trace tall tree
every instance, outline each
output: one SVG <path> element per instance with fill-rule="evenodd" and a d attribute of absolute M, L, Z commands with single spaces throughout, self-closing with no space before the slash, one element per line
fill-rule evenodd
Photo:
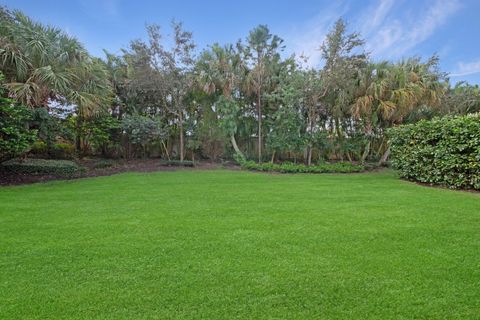
<path fill-rule="evenodd" d="M 251 69 L 247 78 L 247 85 L 248 91 L 254 93 L 256 99 L 255 104 L 257 113 L 258 129 L 258 161 L 262 162 L 262 146 L 263 142 L 262 133 L 262 126 L 263 116 L 262 109 L 265 90 L 272 78 L 272 69 L 280 60 L 280 53 L 283 49 L 283 41 L 280 37 L 271 34 L 269 28 L 265 25 L 259 25 L 250 32 L 247 38 L 247 44 L 245 48 L 245 55 Z"/>
<path fill-rule="evenodd" d="M 347 33 L 347 27 L 345 22 L 340 18 L 335 24 L 332 30 L 328 33 L 325 41 L 320 48 L 322 56 L 324 62 L 324 66 L 321 71 L 322 91 L 320 96 L 322 103 L 326 105 L 329 115 L 329 128 L 334 131 L 340 144 L 342 144 L 345 137 L 344 130 L 347 126 L 349 110 L 354 98 L 355 84 L 357 72 L 366 65 L 368 58 L 362 48 L 364 42 L 358 33 Z"/>
<path fill-rule="evenodd" d="M 173 117 L 172 121 L 176 126 L 179 139 L 179 152 L 180 160 L 184 161 L 185 149 L 184 136 L 185 132 L 184 125 L 187 114 L 187 98 L 194 85 L 193 70 L 195 61 L 194 56 L 195 45 L 193 41 L 192 33 L 184 30 L 181 23 L 173 21 L 172 26 L 173 33 L 172 38 L 173 45 L 169 47 L 164 46 L 159 25 L 148 25 L 147 30 L 149 38 L 148 43 L 141 40 L 132 41 L 129 49 L 124 50 L 124 59 L 127 64 L 128 86 L 127 92 L 132 99 L 127 99 L 127 103 L 134 105 L 136 109 L 142 108 L 143 113 L 153 115 L 160 114 L 164 115 L 168 114 Z"/>
<path fill-rule="evenodd" d="M 173 37 L 173 46 L 169 48 L 164 47 L 161 42 L 161 36 L 159 27 L 155 25 L 148 26 L 148 30 L 150 42 L 150 49 L 153 65 L 160 76 L 158 85 L 163 92 L 164 100 L 166 109 L 176 118 L 178 128 L 180 161 L 184 160 L 185 145 L 184 140 L 184 125 L 187 109 L 186 98 L 194 85 L 193 70 L 195 61 L 194 56 L 194 52 L 195 46 L 192 33 L 184 30 L 182 23 L 172 21 Z"/>
<path fill-rule="evenodd" d="M 229 137 L 233 147 L 236 153 L 243 157 L 243 154 L 238 146 L 235 136 L 237 129 L 237 121 L 238 117 L 239 103 L 236 98 L 240 93 L 240 87 L 245 67 L 240 52 L 232 45 L 227 45 L 223 47 L 217 44 L 213 44 L 209 50 L 205 50 L 200 57 L 197 64 L 199 78 L 204 91 L 208 93 L 217 95 L 216 104 L 218 107 L 220 115 L 220 122 Z"/>

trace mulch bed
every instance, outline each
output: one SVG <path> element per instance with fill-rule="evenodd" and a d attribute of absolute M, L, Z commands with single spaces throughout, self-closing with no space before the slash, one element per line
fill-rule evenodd
<path fill-rule="evenodd" d="M 0 171 L 0 185 L 18 185 L 27 184 L 57 180 L 68 180 L 89 177 L 106 176 L 126 172 L 149 172 L 166 171 L 189 170 L 205 170 L 221 168 L 235 169 L 239 169 L 239 167 L 233 164 L 224 164 L 204 162 L 199 162 L 194 167 L 170 166 L 162 165 L 159 159 L 148 159 L 142 160 L 138 159 L 134 160 L 116 160 L 112 161 L 112 166 L 104 168 L 96 168 L 96 166 L 101 159 L 84 159 L 77 162 L 88 170 L 84 173 L 74 177 L 68 178 L 60 176 L 50 175 L 33 175 L 14 173 L 4 172 Z"/>

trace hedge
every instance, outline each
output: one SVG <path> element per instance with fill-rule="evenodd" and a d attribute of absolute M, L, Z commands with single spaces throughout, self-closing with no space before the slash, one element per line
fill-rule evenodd
<path fill-rule="evenodd" d="M 187 160 L 179 161 L 181 160 L 164 160 L 160 161 L 161 166 L 162 165 L 169 166 L 176 166 L 193 167 L 195 165 L 193 161 Z"/>
<path fill-rule="evenodd" d="M 356 165 L 348 162 L 326 163 L 308 166 L 306 165 L 287 162 L 281 164 L 267 163 L 257 163 L 253 161 L 249 161 L 239 158 L 235 159 L 237 160 L 243 169 L 251 170 L 256 171 L 275 172 L 286 173 L 351 173 L 364 171 L 365 167 L 361 165 Z"/>
<path fill-rule="evenodd" d="M 424 183 L 442 185 L 451 188 L 480 189 L 480 114 L 439 118 L 429 121 L 424 120 L 414 124 L 400 126 L 389 130 L 388 134 L 391 146 L 391 162 L 393 167 L 399 171 L 400 176 L 407 179 Z"/>
<path fill-rule="evenodd" d="M 72 161 L 66 160 L 57 160 L 35 159 L 27 159 L 23 160 L 13 159 L 8 161 L 4 162 L 0 165 L 0 169 L 8 172 L 12 172 L 22 174 L 43 175 L 41 174 L 55 175 L 59 176 L 68 177 L 76 175 L 82 173 L 85 169 Z"/>

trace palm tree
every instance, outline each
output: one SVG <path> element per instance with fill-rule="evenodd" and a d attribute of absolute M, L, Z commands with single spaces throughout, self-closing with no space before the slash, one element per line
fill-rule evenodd
<path fill-rule="evenodd" d="M 213 44 L 210 49 L 203 52 L 199 60 L 197 67 L 199 70 L 199 76 L 200 82 L 204 91 L 210 94 L 218 94 L 217 104 L 222 105 L 224 113 L 229 114 L 235 114 L 237 106 L 233 94 L 238 91 L 241 80 L 241 75 L 244 70 L 243 62 L 240 55 L 233 45 L 227 45 L 223 47 L 217 44 Z M 235 121 L 235 117 L 230 117 L 228 124 L 224 125 L 234 149 L 236 153 L 243 157 L 243 154 L 239 148 L 235 138 L 235 134 L 237 130 Z"/>
<path fill-rule="evenodd" d="M 388 127 L 401 123 L 414 110 L 423 105 L 436 108 L 440 103 L 445 91 L 441 80 L 442 75 L 435 71 L 439 59 L 433 57 L 423 64 L 418 58 L 409 59 L 394 65 L 386 62 L 371 64 L 360 70 L 358 77 L 356 98 L 351 109 L 352 115 L 358 120 L 363 121 L 364 131 L 369 139 L 361 160 L 364 161 L 369 154 L 372 136 L 374 132 L 374 126 Z M 379 162 L 385 162 L 389 152 L 388 147 Z"/>
<path fill-rule="evenodd" d="M 92 111 L 100 107 L 103 99 L 111 93 L 107 75 L 99 62 L 92 59 L 77 39 L 69 36 L 58 29 L 35 22 L 19 11 L 10 12 L 0 7 L 0 67 L 5 75 L 5 88 L 21 103 L 30 107 L 44 107 L 48 108 L 50 101 L 55 100 L 78 106 L 82 110 Z"/>

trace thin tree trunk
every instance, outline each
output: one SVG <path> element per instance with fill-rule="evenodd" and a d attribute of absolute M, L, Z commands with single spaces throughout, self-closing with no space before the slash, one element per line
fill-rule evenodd
<path fill-rule="evenodd" d="M 238 146 L 234 135 L 232 134 L 230 138 L 231 140 L 232 145 L 235 151 L 235 152 L 243 157 L 244 157 L 244 155 L 241 151 Z"/>
<path fill-rule="evenodd" d="M 75 140 L 76 146 L 76 150 L 78 155 L 82 154 L 81 153 L 81 132 L 82 120 L 80 115 L 77 115 L 76 128 L 77 133 L 76 134 L 76 142 Z"/>
<path fill-rule="evenodd" d="M 261 163 L 262 159 L 262 119 L 261 100 L 260 91 L 257 92 L 257 97 L 258 119 L 258 162 Z"/>
<path fill-rule="evenodd" d="M 307 152 L 307 165 L 310 166 L 312 161 L 313 146 L 312 145 L 313 127 L 313 115 L 312 108 L 310 108 L 309 116 L 308 117 L 309 133 L 310 137 L 310 141 L 307 147 L 308 148 Z"/>
<path fill-rule="evenodd" d="M 180 161 L 183 162 L 184 158 L 184 144 L 183 125 L 183 116 L 181 112 L 179 114 L 179 127 L 180 149 Z"/>
<path fill-rule="evenodd" d="M 390 154 L 390 146 L 388 146 L 387 149 L 381 158 L 378 163 L 379 165 L 383 165 L 387 160 Z"/>
<path fill-rule="evenodd" d="M 164 142 L 163 140 L 162 143 L 162 144 L 164 148 L 165 152 L 167 156 L 167 158 L 170 162 L 170 158 L 169 153 L 167 147 Z"/>
<path fill-rule="evenodd" d="M 271 161 L 272 165 L 274 162 L 276 152 L 276 150 L 274 150 L 272 154 Z"/>
<path fill-rule="evenodd" d="M 371 143 L 369 140 L 362 156 L 361 161 L 363 163 L 365 162 L 366 158 L 367 158 L 370 151 L 370 147 Z"/>
<path fill-rule="evenodd" d="M 350 163 L 352 163 L 353 162 L 351 157 L 350 152 L 346 152 L 347 158 L 348 158 Z"/>
<path fill-rule="evenodd" d="M 373 132 L 371 120 L 369 119 L 372 117 L 368 117 L 366 118 L 365 129 L 365 133 L 368 139 L 368 142 L 365 149 L 361 159 L 361 162 L 364 163 L 370 151 L 372 135 Z"/>

